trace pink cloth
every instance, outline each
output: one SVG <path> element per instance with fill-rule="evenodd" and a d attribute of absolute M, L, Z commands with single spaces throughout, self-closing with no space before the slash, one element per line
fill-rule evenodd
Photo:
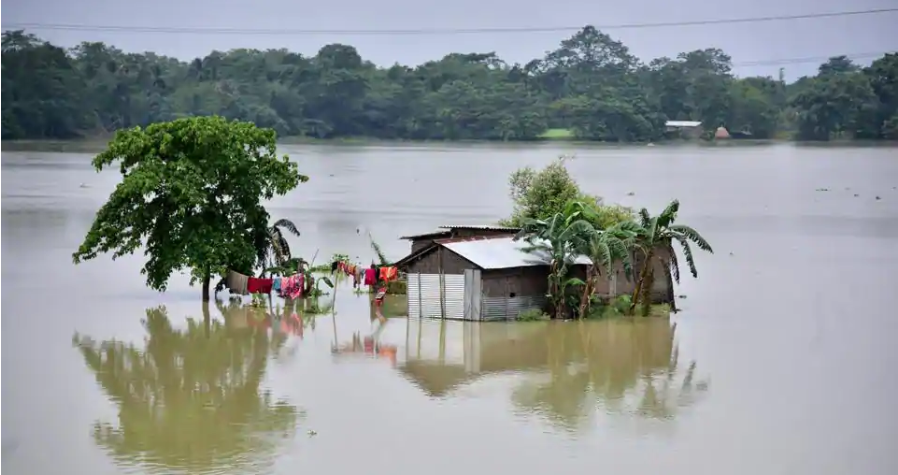
<path fill-rule="evenodd" d="M 280 293 L 281 297 L 289 299 L 296 299 L 302 297 L 304 277 L 301 273 L 293 276 L 286 277 L 282 279 Z"/>
<path fill-rule="evenodd" d="M 376 276 L 375 269 L 369 268 L 365 270 L 365 274 L 364 283 L 366 285 L 375 285 L 376 283 Z"/>

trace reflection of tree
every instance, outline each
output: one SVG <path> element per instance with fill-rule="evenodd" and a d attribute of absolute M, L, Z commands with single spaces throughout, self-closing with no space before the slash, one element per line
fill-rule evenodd
<path fill-rule="evenodd" d="M 175 330 L 171 325 L 164 306 L 147 310 L 143 323 L 149 335 L 144 349 L 113 340 L 100 343 L 76 334 L 73 340 L 100 385 L 119 408 L 119 427 L 97 422 L 94 432 L 96 442 L 110 451 L 119 461 L 158 467 L 161 472 L 175 470 L 193 473 L 230 472 L 259 473 L 259 463 L 266 460 L 276 448 L 276 438 L 293 436 L 297 420 L 297 410 L 284 402 L 275 402 L 267 392 L 260 394 L 259 385 L 265 373 L 268 357 L 283 345 L 285 336 L 209 320 L 206 307 L 204 323 L 189 319 L 187 329 Z M 234 317 L 226 313 L 226 320 Z"/>
<path fill-rule="evenodd" d="M 531 377 L 514 391 L 513 398 L 517 405 L 529 411 L 545 414 L 555 422 L 571 428 L 576 427 L 583 417 L 588 416 L 600 405 L 609 413 L 635 413 L 642 417 L 657 419 L 668 419 L 674 416 L 678 407 L 690 404 L 694 399 L 695 388 L 704 389 L 705 383 L 694 384 L 695 362 L 691 363 L 683 372 L 679 367 L 679 353 L 674 341 L 675 327 L 661 319 L 638 319 L 595 322 L 580 322 L 576 324 L 552 325 L 546 335 L 548 358 L 548 371 Z"/>

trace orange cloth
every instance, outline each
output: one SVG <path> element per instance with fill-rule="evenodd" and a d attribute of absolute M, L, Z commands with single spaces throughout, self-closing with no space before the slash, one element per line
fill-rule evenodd
<path fill-rule="evenodd" d="M 398 279 L 398 268 L 391 266 L 387 267 L 380 267 L 380 280 L 384 282 L 389 282 Z"/>

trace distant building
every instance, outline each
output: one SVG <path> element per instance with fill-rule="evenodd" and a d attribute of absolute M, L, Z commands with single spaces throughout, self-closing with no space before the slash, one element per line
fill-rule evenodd
<path fill-rule="evenodd" d="M 697 138 L 702 134 L 703 130 L 701 121 L 667 121 L 665 124 L 666 133 L 671 136 L 677 136 L 687 138 Z"/>

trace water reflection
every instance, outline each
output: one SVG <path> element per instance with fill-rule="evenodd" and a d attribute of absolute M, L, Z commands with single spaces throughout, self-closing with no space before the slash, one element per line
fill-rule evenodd
<path fill-rule="evenodd" d="M 434 322 L 423 320 L 409 320 L 406 360 L 399 370 L 431 397 L 451 397 L 462 387 L 482 377 L 503 375 L 515 377 L 511 398 L 515 406 L 527 413 L 540 415 L 563 427 L 574 428 L 580 426 L 598 411 L 658 420 L 673 419 L 679 408 L 691 405 L 708 387 L 707 381 L 695 379 L 696 363 L 681 364 L 675 336 L 677 327 L 666 319 L 644 318 L 581 322 L 507 323 Z"/>
<path fill-rule="evenodd" d="M 259 385 L 264 376 L 269 358 L 283 346 L 286 335 L 239 322 L 241 318 L 259 321 L 269 318 L 261 310 L 259 315 L 245 308 L 232 308 L 224 313 L 224 322 L 210 319 L 206 309 L 203 322 L 189 318 L 186 329 L 173 329 L 165 307 L 147 309 L 143 324 L 148 334 L 144 348 L 114 340 L 97 343 L 88 337 L 76 334 L 72 343 L 83 355 L 86 365 L 93 371 L 100 386 L 118 407 L 118 426 L 98 421 L 93 430 L 94 441 L 122 464 L 137 465 L 160 472 L 181 471 L 194 474 L 209 473 L 260 473 L 261 468 L 273 461 L 281 440 L 294 436 L 299 415 L 296 408 L 282 401 L 275 401 L 268 392 L 260 392 Z"/>

